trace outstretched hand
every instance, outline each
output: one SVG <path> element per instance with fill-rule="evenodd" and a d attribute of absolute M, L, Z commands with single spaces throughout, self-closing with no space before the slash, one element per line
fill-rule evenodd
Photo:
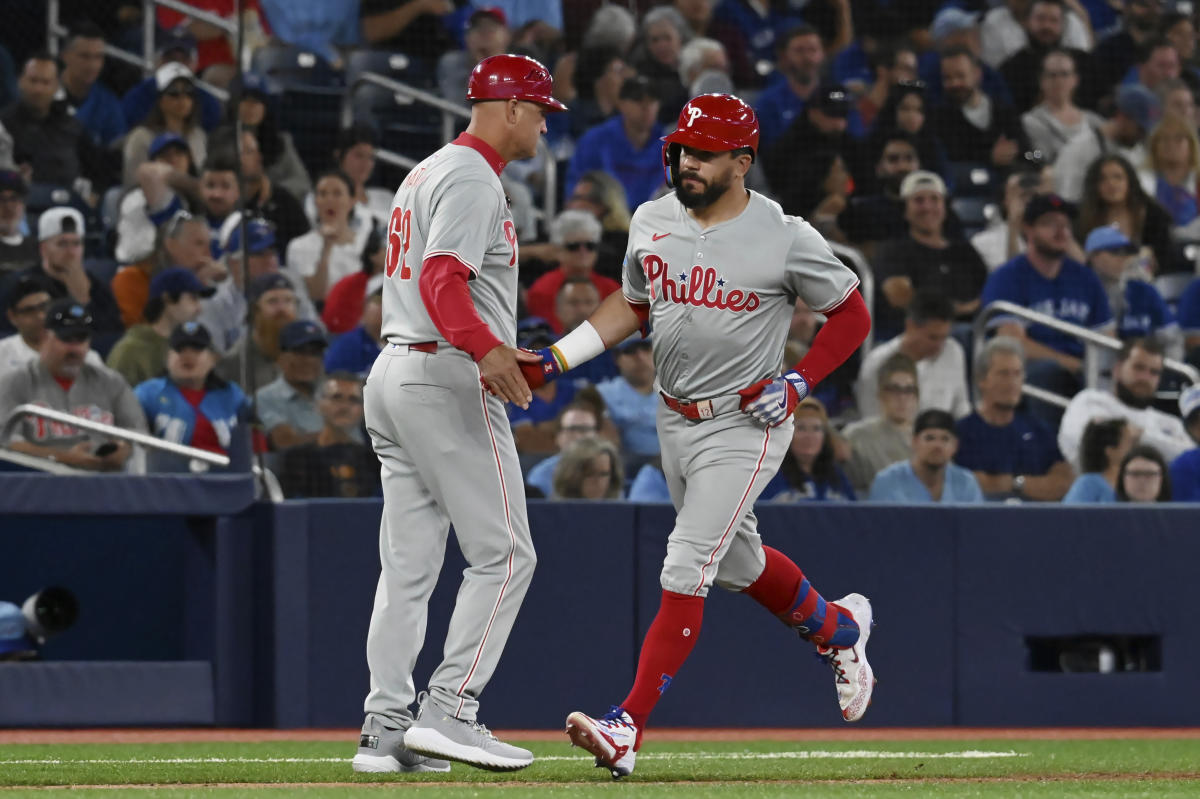
<path fill-rule="evenodd" d="M 533 395 L 525 375 L 525 370 L 529 364 L 541 363 L 541 357 L 535 353 L 501 344 L 489 351 L 478 363 L 482 383 L 489 392 L 503 400 L 517 405 L 527 410 Z"/>

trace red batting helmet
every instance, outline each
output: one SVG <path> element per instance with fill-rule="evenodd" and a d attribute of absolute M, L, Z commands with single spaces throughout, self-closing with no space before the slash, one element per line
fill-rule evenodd
<path fill-rule="evenodd" d="M 551 111 L 567 111 L 566 106 L 552 97 L 553 80 L 548 70 L 538 60 L 522 55 L 503 54 L 487 58 L 478 63 L 470 75 L 466 99 L 474 101 L 515 99 L 536 103 Z"/>
<path fill-rule="evenodd" d="M 673 159 L 671 155 L 672 145 L 684 145 L 705 151 L 720 152 L 749 148 L 754 158 L 757 152 L 759 140 L 759 125 L 754 109 L 735 95 L 714 93 L 697 96 L 691 100 L 682 108 L 676 130 L 664 138 L 663 159 L 665 168 L 671 168 Z"/>

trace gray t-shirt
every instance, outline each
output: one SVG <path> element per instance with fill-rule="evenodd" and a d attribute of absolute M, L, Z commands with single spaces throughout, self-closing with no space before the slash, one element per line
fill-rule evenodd
<path fill-rule="evenodd" d="M 740 215 L 703 230 L 673 194 L 641 205 L 632 218 L 624 269 L 623 292 L 631 302 L 650 305 L 654 359 L 660 387 L 677 398 L 700 399 L 731 394 L 760 380 L 779 375 L 788 331 L 797 297 L 818 313 L 839 305 L 858 286 L 858 277 L 835 256 L 826 241 L 806 220 L 785 214 L 777 203 L 751 190 L 748 204 Z"/>
<path fill-rule="evenodd" d="M 145 416 L 132 390 L 121 375 L 105 366 L 85 362 L 78 376 L 65 390 L 38 358 L 9 373 L 0 384 L 0 420 L 6 420 L 16 407 L 23 404 L 34 404 L 90 420 L 144 433 L 148 431 Z M 65 424 L 28 416 L 15 426 L 7 442 L 24 441 L 43 446 L 67 449 L 86 439 L 98 443 L 108 440 L 105 436 L 86 432 Z"/>

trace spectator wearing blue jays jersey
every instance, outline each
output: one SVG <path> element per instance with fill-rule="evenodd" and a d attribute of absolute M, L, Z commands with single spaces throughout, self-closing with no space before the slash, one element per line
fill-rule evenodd
<path fill-rule="evenodd" d="M 998 336 L 989 341 L 976 360 L 974 375 L 979 387 L 979 400 L 975 411 L 957 422 L 958 450 L 954 459 L 958 465 L 972 471 L 987 499 L 1025 499 L 1041 501 L 1059 501 L 1071 485 L 1073 473 L 1060 452 L 1053 433 L 1042 421 L 1019 409 L 1024 379 L 1024 357 L 1020 343 L 1014 339 Z"/>
<path fill-rule="evenodd" d="M 995 301 L 1004 300 L 1091 330 L 1111 334 L 1113 321 L 1108 299 L 1100 280 L 1091 269 L 1065 256 L 1072 243 L 1069 207 L 1059 195 L 1043 194 L 1032 198 L 1026 206 L 1022 219 L 1022 229 L 1028 252 L 1017 256 L 991 273 L 983 289 L 982 303 L 985 308 Z M 1025 351 L 1028 382 L 1066 397 L 1073 396 L 1081 387 L 1083 344 L 1076 338 L 1041 325 L 1027 323 L 1018 317 L 1000 315 L 989 321 L 993 331 L 1019 339 Z M 1062 410 L 1039 403 L 1033 409 L 1048 423 L 1056 426 Z"/>
<path fill-rule="evenodd" d="M 760 497 L 763 501 L 782 502 L 827 501 L 852 501 L 858 499 L 847 477 L 835 462 L 832 439 L 833 433 L 823 404 L 811 395 L 800 402 L 793 413 L 794 425 L 792 441 L 776 475 L 768 482 Z"/>
<path fill-rule="evenodd" d="M 588 171 L 600 170 L 615 176 L 624 187 L 629 207 L 634 208 L 650 199 L 664 183 L 661 138 L 664 132 L 657 120 L 659 103 L 648 80 L 641 76 L 626 79 L 620 90 L 618 100 L 618 114 L 586 131 L 580 138 L 567 170 L 566 195 L 570 196 L 576 182 Z"/>
<path fill-rule="evenodd" d="M 382 295 L 381 291 L 375 291 L 364 301 L 361 324 L 334 340 L 325 354 L 324 367 L 327 374 L 341 371 L 355 374 L 365 378 L 381 351 Z"/>
<path fill-rule="evenodd" d="M 1088 234 L 1085 244 L 1088 262 L 1104 287 L 1115 319 L 1117 336 L 1122 339 L 1155 337 L 1168 347 L 1179 340 L 1179 326 L 1162 296 L 1152 284 L 1138 278 L 1142 273 L 1133 258 L 1138 249 L 1118 228 L 1105 226 L 1094 229 Z"/>
<path fill-rule="evenodd" d="M 146 416 L 148 424 L 154 435 L 168 441 L 224 454 L 229 451 L 234 429 L 249 417 L 249 402 L 239 386 L 220 379 L 214 371 L 218 356 L 213 349 L 211 336 L 205 327 L 196 322 L 185 322 L 174 329 L 169 338 L 169 348 L 166 363 L 167 375 L 142 382 L 133 391 Z"/>
<path fill-rule="evenodd" d="M 1200 364 L 1200 278 L 1196 278 L 1188 285 L 1179 299 L 1177 306 L 1177 320 L 1183 336 L 1185 349 L 1188 354 L 1188 360 L 1194 364 Z"/>

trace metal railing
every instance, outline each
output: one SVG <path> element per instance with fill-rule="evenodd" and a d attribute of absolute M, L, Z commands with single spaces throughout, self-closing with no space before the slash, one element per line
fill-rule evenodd
<path fill-rule="evenodd" d="M 105 55 L 140 68 L 147 76 L 155 71 L 156 54 L 155 35 L 156 31 L 155 6 L 162 6 L 176 11 L 188 17 L 214 25 L 229 34 L 234 35 L 237 29 L 236 23 L 177 0 L 143 0 L 143 53 L 139 55 L 107 43 L 103 46 Z M 59 40 L 66 37 L 70 31 L 60 23 L 60 0 L 47 0 L 47 50 L 57 56 Z M 223 102 L 228 102 L 230 95 L 227 90 L 197 78 L 195 82 L 207 92 Z M 130 125 L 137 124 L 131 120 Z"/>
<path fill-rule="evenodd" d="M 455 120 L 469 120 L 471 115 L 469 108 L 447 100 L 439 96 L 378 73 L 367 71 L 360 74 L 347 88 L 341 107 L 341 123 L 344 128 L 354 122 L 354 94 L 359 87 L 365 85 L 375 85 L 406 99 L 411 103 L 421 103 L 437 109 L 441 114 L 441 138 L 444 145 L 455 138 Z M 557 184 L 557 161 L 544 138 L 540 138 L 538 145 L 539 154 L 543 159 L 543 205 L 535 211 L 547 225 L 556 216 Z M 413 168 L 418 162 L 397 152 L 380 148 L 375 155 L 379 160 L 408 169 Z"/>
<path fill-rule="evenodd" d="M 14 427 L 26 416 L 41 418 L 91 432 L 98 433 L 116 439 L 139 445 L 145 448 L 169 453 L 221 467 L 228 467 L 231 463 L 229 457 L 212 452 L 163 440 L 150 435 L 75 416 L 71 414 L 32 404 L 23 404 L 16 407 L 6 420 L 0 434 L 0 440 L 7 441 Z"/>
<path fill-rule="evenodd" d="M 1073 324 L 1008 301 L 998 300 L 983 308 L 976 320 L 973 333 L 974 350 L 976 355 L 985 347 L 987 328 L 996 316 L 1010 316 L 1047 327 L 1080 340 L 1084 346 L 1084 363 L 1085 385 L 1090 388 L 1098 387 L 1100 380 L 1100 360 L 1097 356 L 1097 351 L 1115 353 L 1122 348 L 1122 340 Z M 1165 357 L 1163 366 L 1165 371 L 1180 375 L 1193 384 L 1200 384 L 1200 370 L 1186 363 Z M 1025 391 L 1032 396 L 1065 407 L 1069 399 L 1038 388 L 1034 393 L 1026 386 Z"/>

